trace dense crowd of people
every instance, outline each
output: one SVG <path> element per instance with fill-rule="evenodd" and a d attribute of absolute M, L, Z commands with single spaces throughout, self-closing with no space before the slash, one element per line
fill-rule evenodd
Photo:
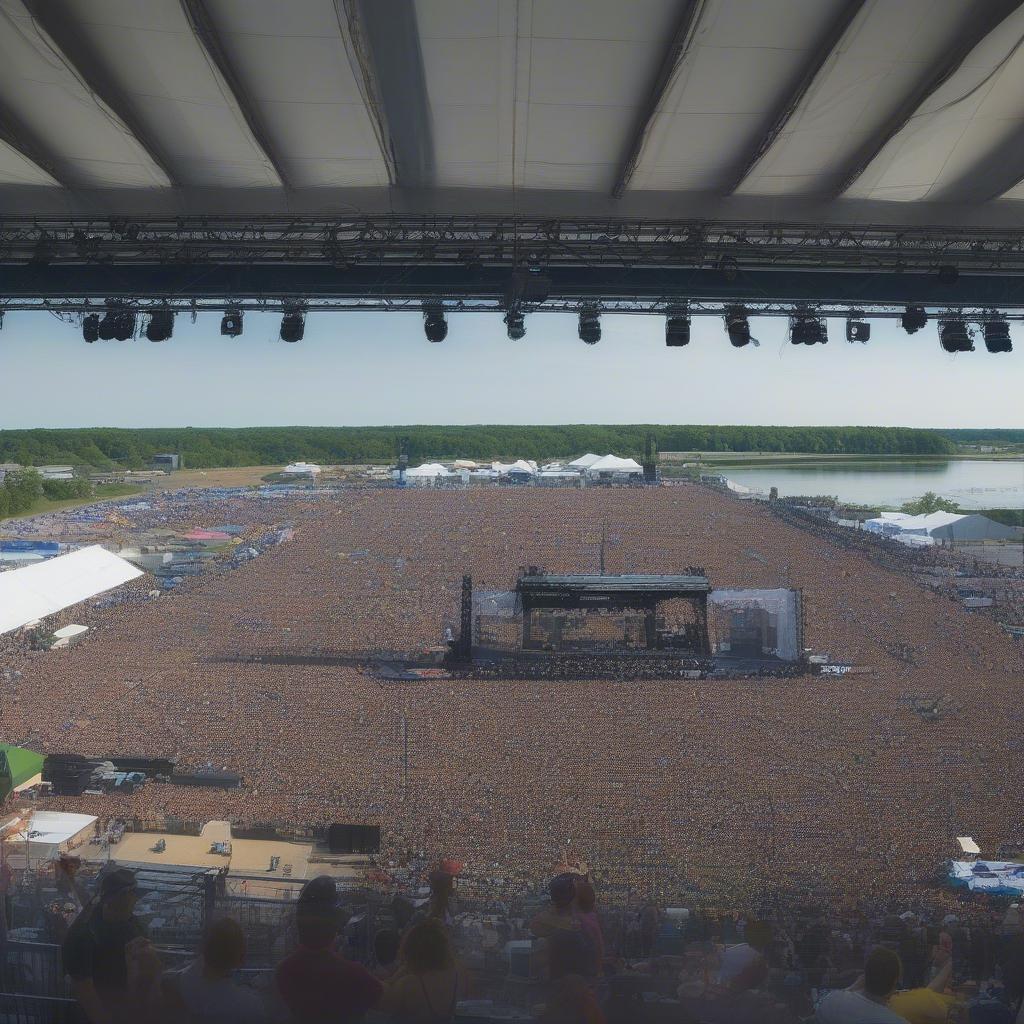
<path fill-rule="evenodd" d="M 586 857 L 606 899 L 748 903 L 754 893 L 795 890 L 903 897 L 933 880 L 957 835 L 974 835 L 984 850 L 1024 838 L 1019 789 L 1021 773 L 1020 648 L 992 622 L 967 614 L 957 601 L 918 587 L 905 571 L 780 519 L 767 509 L 690 485 L 669 488 L 560 490 L 351 490 L 325 500 L 270 498 L 274 521 L 292 520 L 296 536 L 232 573 L 196 576 L 179 593 L 134 605 L 77 606 L 53 619 L 90 625 L 86 640 L 64 652 L 30 652 L 7 640 L 0 652 L 0 727 L 6 739 L 49 751 L 174 757 L 181 766 L 225 768 L 243 775 L 243 789 L 217 792 L 149 783 L 133 795 L 52 799 L 51 805 L 113 817 L 317 825 L 339 822 L 380 824 L 383 846 L 377 867 L 386 876 L 400 868 L 407 849 L 464 861 L 468 883 L 501 895 L 527 890 L 568 847 Z M 476 586 L 508 590 L 526 564 L 564 572 L 597 571 L 603 534 L 607 571 L 659 573 L 700 562 L 716 587 L 794 587 L 803 590 L 806 646 L 866 670 L 844 677 L 648 680 L 463 678 L 386 682 L 355 666 L 234 664 L 216 660 L 240 651 L 419 650 L 457 628 L 462 574 L 471 573 Z M 214 518 L 246 523 L 243 496 L 215 512 L 183 495 L 175 523 L 209 526 Z M 948 695 L 955 710 L 927 723 L 907 705 L 907 698 Z"/>
<path fill-rule="evenodd" d="M 365 1021 L 415 1024 L 516 1019 L 544 1024 L 612 1024 L 650 1021 L 851 1024 L 1020 1024 L 1024 1019 L 1024 916 L 1019 905 L 1004 899 L 966 902 L 945 911 L 910 903 L 802 900 L 744 911 L 711 907 L 663 906 L 648 900 L 630 908 L 606 906 L 585 865 L 562 863 L 536 900 L 478 905 L 463 896 L 450 860 L 422 871 L 424 886 L 377 893 L 370 914 L 365 895 L 345 892 L 327 875 L 306 882 L 290 910 L 285 942 L 273 960 L 248 973 L 246 929 L 220 905 L 211 907 L 201 940 L 190 958 L 159 949 L 149 940 L 135 875 L 125 868 L 107 867 L 91 887 L 75 877 L 75 863 L 63 858 L 56 871 L 82 909 L 63 931 L 61 967 L 85 1019 L 95 1024 L 146 1020 L 203 1024 Z"/>

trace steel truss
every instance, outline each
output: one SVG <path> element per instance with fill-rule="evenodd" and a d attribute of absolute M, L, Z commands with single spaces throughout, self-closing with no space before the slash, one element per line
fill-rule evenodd
<path fill-rule="evenodd" d="M 0 264 L 80 264 L 111 267 L 129 264 L 307 265 L 336 267 L 405 265 L 476 268 L 620 267 L 718 269 L 727 275 L 750 268 L 935 273 L 945 266 L 967 273 L 1024 274 L 1024 236 L 1018 231 L 937 227 L 838 226 L 678 221 L 523 219 L 492 217 L 355 216 L 334 219 L 150 218 L 141 219 L 7 218 L 0 222 Z"/>

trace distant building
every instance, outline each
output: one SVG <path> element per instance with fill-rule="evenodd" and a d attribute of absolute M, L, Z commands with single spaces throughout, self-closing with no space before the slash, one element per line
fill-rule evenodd
<path fill-rule="evenodd" d="M 315 479 L 321 472 L 321 468 L 319 465 L 300 461 L 287 465 L 281 472 L 286 475 L 297 478 Z"/>
<path fill-rule="evenodd" d="M 163 470 L 167 472 L 175 471 L 180 468 L 180 456 L 176 454 L 165 453 L 153 455 L 151 459 L 151 468 Z"/>
<path fill-rule="evenodd" d="M 42 477 L 44 481 L 55 480 L 74 480 L 74 471 L 73 466 L 51 465 L 35 467 L 37 471 Z"/>

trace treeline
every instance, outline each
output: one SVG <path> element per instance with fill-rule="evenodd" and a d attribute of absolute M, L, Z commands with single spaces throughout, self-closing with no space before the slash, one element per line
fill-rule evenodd
<path fill-rule="evenodd" d="M 591 452 L 641 458 L 649 432 L 661 451 L 780 452 L 827 454 L 860 454 L 953 455 L 956 445 L 939 431 L 906 428 L 836 427 L 585 425 L 543 426 L 477 425 L 463 426 L 192 428 L 109 428 L 0 430 L 0 461 L 25 465 L 66 464 L 99 469 L 147 467 L 154 453 L 180 453 L 185 468 L 202 468 L 283 464 L 297 459 L 326 464 L 396 461 L 399 438 L 409 437 L 411 460 L 465 458 L 484 460 L 510 456 L 540 459 Z"/>
<path fill-rule="evenodd" d="M 92 497 L 95 491 L 89 480 L 82 478 L 70 480 L 44 480 L 33 468 L 7 472 L 0 486 L 0 518 L 27 512 L 43 497 L 57 501 Z"/>
<path fill-rule="evenodd" d="M 962 429 L 943 429 L 938 432 L 958 444 L 975 444 L 982 443 L 998 445 L 1024 444 L 1024 429 L 999 429 L 966 428 Z"/>

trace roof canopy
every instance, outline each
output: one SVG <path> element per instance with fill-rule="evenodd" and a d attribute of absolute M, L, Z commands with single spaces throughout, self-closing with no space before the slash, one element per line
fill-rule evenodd
<path fill-rule="evenodd" d="M 591 463 L 587 468 L 587 472 L 642 472 L 642 466 L 631 458 L 622 458 L 608 454 Z"/>
<path fill-rule="evenodd" d="M 94 545 L 66 555 L 55 557 L 43 562 L 0 574 L 0 634 L 7 633 L 35 620 L 40 619 L 143 575 L 135 566 L 99 546 Z"/>

